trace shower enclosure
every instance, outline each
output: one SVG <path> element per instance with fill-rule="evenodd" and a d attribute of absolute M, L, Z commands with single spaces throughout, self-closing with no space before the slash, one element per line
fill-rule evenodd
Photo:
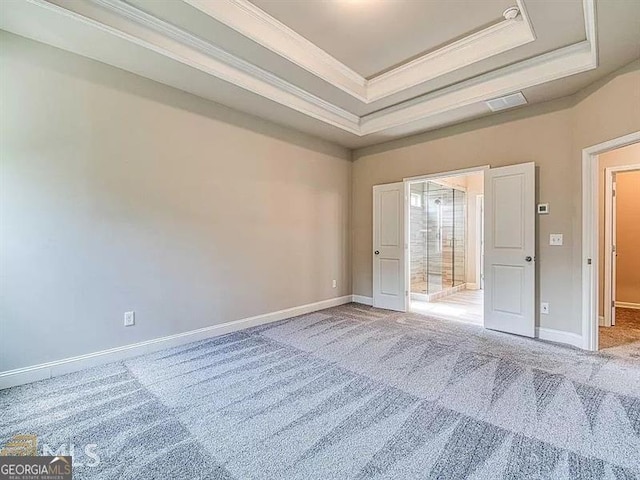
<path fill-rule="evenodd" d="M 410 185 L 410 249 L 411 289 L 412 297 L 429 301 L 433 299 L 447 294 L 465 283 L 466 200 L 466 194 L 464 190 L 431 181 L 427 181 Z"/>

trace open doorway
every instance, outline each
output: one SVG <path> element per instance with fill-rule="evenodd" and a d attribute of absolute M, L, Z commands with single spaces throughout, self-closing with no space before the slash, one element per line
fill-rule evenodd
<path fill-rule="evenodd" d="M 409 185 L 409 223 L 408 227 L 409 281 L 410 308 L 412 312 L 483 325 L 483 238 L 484 220 L 483 209 L 484 187 L 484 172 L 481 170 L 464 174 L 411 181 Z"/>
<path fill-rule="evenodd" d="M 493 168 L 485 167 L 407 178 L 403 181 L 373 186 L 372 272 L 373 294 L 371 302 L 374 307 L 404 312 L 430 306 L 425 304 L 441 303 L 458 289 L 473 290 L 482 286 L 483 291 L 478 292 L 478 301 L 483 303 L 481 322 L 477 316 L 473 320 L 488 329 L 530 337 L 536 335 L 535 320 L 535 163 L 530 162 Z M 409 247 L 411 227 L 410 211 L 411 185 L 428 181 L 441 181 L 449 177 L 463 177 L 481 172 L 483 179 L 476 182 L 483 188 L 472 195 L 469 187 L 465 193 L 465 202 L 459 202 L 464 212 L 458 216 L 463 222 L 474 209 L 466 204 L 471 199 L 481 199 L 484 194 L 483 207 L 479 209 L 484 224 L 477 228 L 477 222 L 469 221 L 457 229 L 465 235 L 453 233 L 455 225 L 456 188 L 444 184 L 451 192 L 451 225 L 452 235 L 448 238 L 441 234 L 439 240 L 442 257 L 441 271 L 448 267 L 449 272 L 440 271 L 440 291 L 433 297 L 411 299 L 411 251 Z M 469 309 L 464 301 L 445 310 L 421 312 L 455 320 L 466 320 L 461 313 Z M 483 232 L 484 245 L 469 239 L 471 227 Z M 414 279 L 428 287 L 430 270 L 426 264 L 421 277 Z M 415 205 L 424 205 L 424 187 L 413 200 Z M 463 242 L 463 248 L 458 248 L 457 261 L 463 260 L 465 266 L 456 268 L 456 242 Z M 462 280 L 456 280 L 456 272 L 465 274 Z M 480 251 L 472 262 L 470 258 L 479 247 Z M 414 294 L 431 295 L 428 290 Z M 483 266 L 472 269 L 479 263 Z"/>
<path fill-rule="evenodd" d="M 598 280 L 599 310 L 598 314 L 599 322 L 598 348 L 602 350 L 625 349 L 640 350 L 640 251 L 638 247 L 640 241 L 640 142 L 600 154 L 598 160 L 599 204 L 601 208 L 598 225 L 599 235 L 599 266 L 602 270 Z"/>

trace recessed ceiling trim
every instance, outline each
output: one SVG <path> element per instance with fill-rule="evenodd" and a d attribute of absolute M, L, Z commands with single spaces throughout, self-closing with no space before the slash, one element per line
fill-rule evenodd
<path fill-rule="evenodd" d="M 369 102 L 373 102 L 469 65 L 534 41 L 536 38 L 524 8 L 518 0 L 520 15 L 514 19 L 505 20 L 443 47 L 437 50 L 371 79 L 367 83 L 367 96 Z"/>
<path fill-rule="evenodd" d="M 366 79 L 305 38 L 259 8 L 247 0 L 182 0 L 186 3 L 235 30 L 259 44 L 360 100 L 366 103 Z"/>
<path fill-rule="evenodd" d="M 317 46 L 247 0 L 182 0 L 190 5 L 331 84 L 367 104 L 389 96 L 469 65 L 531 42 L 536 38 L 521 0 L 517 0 L 520 15 L 513 19 L 505 19 L 484 29 L 368 80 L 361 76 Z"/>
<path fill-rule="evenodd" d="M 103 37 L 123 40 L 223 80 L 350 133 L 361 136 L 383 131 L 432 116 L 588 70 L 597 67 L 597 54 L 595 36 L 594 0 L 583 0 L 588 40 L 544 54 L 463 82 L 434 93 L 363 117 L 359 117 L 213 45 L 130 5 L 116 0 L 95 0 L 91 2 L 66 2 L 62 6 L 47 0 L 27 0 L 20 2 L 4 3 L 0 17 L 0 28 L 129 70 L 156 80 L 159 72 L 143 62 L 133 68 L 118 56 L 118 49 L 89 42 L 79 42 L 72 32 L 81 32 L 100 31 Z M 179 83 L 162 79 L 164 83 L 184 89 L 189 82 L 189 78 L 181 78 Z M 41 29 L 42 24 L 56 24 L 56 28 Z"/>
<path fill-rule="evenodd" d="M 417 101 L 394 110 L 388 109 L 361 118 L 361 136 L 385 130 L 428 117 L 518 91 L 543 83 L 559 79 L 595 68 L 597 64 L 592 46 L 589 42 L 585 41 L 515 64 L 461 83 L 424 97 Z"/>
<path fill-rule="evenodd" d="M 101 30 L 176 61 L 221 79 L 353 134 L 359 134 L 359 117 L 292 84 L 269 72 L 239 58 L 166 22 L 150 15 L 126 3 L 116 0 L 91 0 L 84 2 L 70 2 L 66 8 L 46 0 L 25 0 L 25 3 L 35 5 Z M 38 40 L 68 49 L 64 46 L 59 45 L 43 31 Z M 87 55 L 79 51 L 73 51 L 82 55 Z"/>
<path fill-rule="evenodd" d="M 298 87 L 271 73 L 173 25 L 157 18 L 131 5 L 118 0 L 89 0 L 92 2 L 133 21 L 138 24 L 151 29 L 177 42 L 165 45 L 162 53 L 173 54 L 177 60 L 270 99 L 289 106 L 298 105 L 297 110 L 353 133 L 357 133 L 359 117 Z M 158 42 L 151 38 L 145 43 L 145 34 L 138 29 L 133 32 L 134 40 L 139 40 L 139 44 L 158 51 Z M 195 51 L 183 52 L 183 45 Z M 205 54 L 204 59 L 199 53 Z"/>

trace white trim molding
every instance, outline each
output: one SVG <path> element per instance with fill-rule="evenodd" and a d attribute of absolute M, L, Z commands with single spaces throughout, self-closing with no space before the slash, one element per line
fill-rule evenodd
<path fill-rule="evenodd" d="M 197 84 L 197 70 L 356 136 L 366 136 L 516 92 L 537 85 L 589 70 L 597 66 L 595 11 L 594 0 L 583 0 L 585 18 L 586 40 L 503 68 L 367 115 L 359 116 L 317 96 L 270 72 L 232 54 L 205 40 L 120 0 L 88 0 L 62 3 L 51 0 L 26 0 L 19 2 L 4 2 L 0 19 L 0 27 L 11 32 L 107 63 L 188 91 L 191 77 Z M 535 40 L 535 36 L 522 2 L 518 0 L 520 15 L 514 19 L 505 20 L 369 80 L 363 78 L 325 52 L 246 0 L 186 0 L 189 4 L 224 23 L 347 93 L 365 104 L 399 92 L 435 77 Z M 119 54 L 124 42 L 163 57 L 174 65 L 183 65 L 195 70 L 181 76 L 180 80 L 162 74 L 155 62 L 132 62 Z M 214 90 L 191 92 L 217 101 Z M 40 28 L 43 23 L 51 28 Z"/>
<path fill-rule="evenodd" d="M 634 309 L 640 310 L 640 303 L 615 301 L 615 307 L 621 308 Z"/>
<path fill-rule="evenodd" d="M 305 38 L 259 8 L 248 0 L 183 0 L 188 4 L 240 33 L 266 48 L 358 99 L 367 102 L 366 79 Z"/>
<path fill-rule="evenodd" d="M 540 327 L 536 327 L 536 338 L 547 341 L 569 345 L 579 348 L 583 348 L 583 339 L 581 335 L 575 333 Z"/>
<path fill-rule="evenodd" d="M 376 101 L 472 64 L 534 41 L 536 38 L 522 3 L 518 0 L 520 15 L 514 19 L 506 19 L 402 65 L 382 74 L 376 76 L 367 81 L 367 103 Z"/>
<path fill-rule="evenodd" d="M 584 41 L 579 43 L 544 54 L 454 85 L 432 94 L 425 95 L 417 100 L 402 104 L 402 108 L 393 107 L 361 117 L 361 135 L 367 135 L 392 128 L 428 117 L 476 104 L 537 85 L 593 69 L 598 65 L 590 42 Z"/>
<path fill-rule="evenodd" d="M 598 241 L 598 218 L 602 210 L 598 200 L 598 156 L 603 153 L 632 144 L 640 142 L 640 130 L 624 136 L 589 147 L 582 150 L 582 300 L 581 304 L 583 349 L 596 351 L 598 347 L 598 327 L 599 323 L 598 304 L 598 281 L 599 275 L 598 260 L 599 256 Z"/>
<path fill-rule="evenodd" d="M 355 295 L 352 295 L 352 302 L 370 306 L 374 305 L 373 304 L 373 299 L 374 298 L 366 296 L 358 295 L 353 294 Z"/>
<path fill-rule="evenodd" d="M 157 351 L 234 332 L 248 328 L 278 321 L 336 306 L 347 304 L 352 301 L 352 295 L 339 297 L 277 311 L 206 327 L 177 334 L 82 355 L 71 357 L 27 367 L 0 372 L 0 390 L 57 376 Z"/>
<path fill-rule="evenodd" d="M 367 80 L 323 50 L 247 0 L 183 0 L 188 4 L 226 25 L 268 49 L 365 103 L 373 102 L 469 65 L 534 41 L 536 38 L 522 2 L 518 0 L 519 15 L 513 19 L 505 19 L 386 72 Z M 496 12 L 497 19 L 501 12 Z"/>
<path fill-rule="evenodd" d="M 640 164 L 630 164 L 618 166 L 606 167 L 604 171 L 605 182 L 604 197 L 605 202 L 604 207 L 604 290 L 603 300 L 604 304 L 604 326 L 611 326 L 615 324 L 614 319 L 614 314 L 612 306 L 619 307 L 619 302 L 615 301 L 614 283 L 615 271 L 617 262 L 615 261 L 616 255 L 613 243 L 614 231 L 616 227 L 616 216 L 614 210 L 615 183 L 614 180 L 616 174 L 627 171 L 636 171 L 640 170 Z"/>

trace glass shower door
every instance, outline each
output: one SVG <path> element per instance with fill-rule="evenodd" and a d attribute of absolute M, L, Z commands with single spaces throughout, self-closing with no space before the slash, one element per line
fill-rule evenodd
<path fill-rule="evenodd" d="M 431 181 L 426 181 L 422 183 L 411 185 L 410 223 L 411 292 L 430 295 L 461 284 L 465 282 L 466 204 L 466 192 Z"/>
<path fill-rule="evenodd" d="M 446 224 L 444 204 L 446 200 L 447 189 L 439 184 L 432 182 L 427 182 L 426 196 L 427 202 L 427 260 L 426 264 L 427 276 L 427 293 L 432 294 L 441 291 L 445 286 L 443 282 L 443 239 L 446 235 Z"/>
<path fill-rule="evenodd" d="M 465 283 L 466 276 L 465 271 L 466 230 L 466 192 L 459 190 L 453 190 L 453 223 L 454 227 L 453 242 L 453 286 L 457 286 Z"/>

